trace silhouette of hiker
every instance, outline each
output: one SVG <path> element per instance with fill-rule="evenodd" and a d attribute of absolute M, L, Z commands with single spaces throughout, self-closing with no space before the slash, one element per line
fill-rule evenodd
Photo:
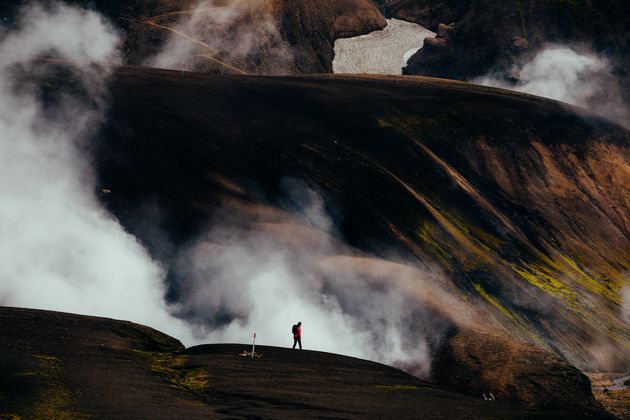
<path fill-rule="evenodd" d="M 293 324 L 292 330 L 294 341 L 293 345 L 293 349 L 295 349 L 297 343 L 298 344 L 299 344 L 300 351 L 302 349 L 301 336 L 301 327 L 302 323 L 298 321 L 298 324 L 294 325 Z"/>

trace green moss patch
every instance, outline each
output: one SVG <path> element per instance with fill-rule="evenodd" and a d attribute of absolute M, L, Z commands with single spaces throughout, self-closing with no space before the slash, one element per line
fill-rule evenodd
<path fill-rule="evenodd" d="M 169 383 L 173 387 L 181 390 L 198 394 L 207 389 L 209 385 L 209 375 L 204 369 L 196 368 L 188 368 L 188 357 L 184 355 L 175 355 L 171 353 L 159 352 L 148 352 L 140 350 L 134 350 L 138 353 L 145 357 L 149 363 L 152 371 L 156 372 L 163 376 Z"/>
<path fill-rule="evenodd" d="M 562 300 L 571 308 L 576 309 L 578 302 L 575 293 L 568 288 L 555 277 L 555 273 L 551 270 L 543 266 L 534 264 L 527 264 L 523 263 L 522 267 L 513 266 L 514 271 L 520 276 L 531 284 L 546 292 L 548 294 Z"/>
<path fill-rule="evenodd" d="M 15 373 L 16 377 L 22 378 L 33 387 L 33 394 L 23 399 L 19 398 L 13 401 L 14 412 L 0 414 L 0 418 L 5 419 L 33 418 L 40 419 L 80 419 L 88 417 L 84 413 L 77 411 L 72 408 L 75 402 L 72 392 L 65 385 L 59 377 L 62 362 L 58 357 L 42 354 L 33 354 L 32 358 L 34 363 L 28 366 L 27 370 Z"/>
<path fill-rule="evenodd" d="M 497 299 L 486 292 L 483 287 L 479 284 L 474 284 L 474 288 L 480 296 L 484 298 L 489 304 L 497 309 L 507 317 L 512 320 L 518 322 L 519 321 L 515 314 L 507 308 L 502 305 Z"/>

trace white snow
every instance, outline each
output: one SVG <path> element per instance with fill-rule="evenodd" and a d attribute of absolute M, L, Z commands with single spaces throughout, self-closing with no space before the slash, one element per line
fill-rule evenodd
<path fill-rule="evenodd" d="M 388 25 L 382 30 L 352 38 L 344 38 L 336 40 L 334 48 L 335 54 L 333 62 L 333 73 L 359 73 L 400 75 L 410 57 L 423 47 L 424 39 L 436 34 L 417 24 L 395 19 L 387 19 Z"/>

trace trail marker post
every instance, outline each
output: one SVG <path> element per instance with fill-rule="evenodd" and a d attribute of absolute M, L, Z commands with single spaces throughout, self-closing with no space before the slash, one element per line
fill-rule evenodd
<path fill-rule="evenodd" d="M 255 350 L 256 333 L 254 331 L 253 338 L 253 342 L 251 358 L 253 359 L 254 358 Z"/>

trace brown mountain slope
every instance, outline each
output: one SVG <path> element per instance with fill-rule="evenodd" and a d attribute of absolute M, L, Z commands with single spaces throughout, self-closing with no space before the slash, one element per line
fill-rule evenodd
<path fill-rule="evenodd" d="M 333 354 L 259 346 L 256 352 L 264 354 L 261 359 L 239 358 L 238 354 L 249 346 L 239 345 L 208 345 L 186 349 L 176 340 L 149 328 L 127 322 L 53 312 L 0 307 L 0 340 L 3 344 L 3 356 L 0 360 L 0 416 L 10 418 L 176 418 L 233 418 L 237 417 L 284 418 L 289 414 L 301 418 L 430 418 L 545 418 L 570 415 L 571 411 L 537 411 L 520 409 L 497 401 L 490 402 L 437 388 L 396 369 L 375 363 Z M 581 416 L 574 411 L 574 419 Z"/>
<path fill-rule="evenodd" d="M 334 41 L 339 38 L 352 37 L 369 33 L 383 28 L 386 24 L 385 19 L 371 0 L 318 1 L 306 0 L 281 0 L 276 7 L 282 34 L 291 46 L 295 61 L 296 73 L 332 73 L 332 63 L 334 56 Z"/>
<path fill-rule="evenodd" d="M 126 63 L 141 64 L 157 55 L 166 48 L 176 59 L 157 62 L 157 66 L 218 73 L 287 74 L 332 72 L 334 39 L 364 34 L 385 27 L 385 20 L 377 6 L 369 0 L 173 0 L 146 0 L 122 1 L 96 0 L 88 4 L 109 19 L 122 31 L 124 40 L 123 51 Z M 28 3 L 23 2 L 0 2 L 0 18 L 6 17 L 10 23 L 20 6 Z M 71 0 L 67 2 L 85 6 L 85 1 Z"/>
<path fill-rule="evenodd" d="M 216 217 L 279 240 L 291 250 L 314 249 L 316 237 L 294 233 L 300 222 L 313 230 L 307 214 L 284 196 L 283 181 L 295 177 L 325 197 L 327 210 L 333 219 L 335 240 L 349 243 L 355 251 L 338 251 L 341 255 L 325 254 L 314 269 L 331 282 L 338 276 L 335 266 L 361 277 L 364 264 L 347 264 L 342 256 L 360 252 L 430 271 L 451 294 L 482 308 L 512 336 L 557 352 L 582 368 L 622 366 L 628 362 L 630 329 L 621 316 L 621 288 L 626 285 L 629 256 L 630 161 L 628 132 L 601 120 L 580 115 L 558 103 L 529 96 L 434 79 L 325 77 L 279 78 L 206 76 L 127 67 L 118 72 L 112 86 L 113 103 L 99 160 L 101 182 L 116 192 L 103 199 L 129 230 L 145 241 L 157 257 L 168 263 L 178 245 L 192 240 Z M 169 233 L 171 248 L 162 239 L 152 243 L 151 212 L 143 207 L 148 200 L 161 208 L 161 227 Z M 179 300 L 187 280 L 172 273 L 170 299 Z M 299 214 L 298 222 L 288 225 L 286 211 Z M 382 274 L 376 281 L 401 281 L 392 275 Z M 423 295 L 425 288 L 411 285 L 410 294 Z"/>

